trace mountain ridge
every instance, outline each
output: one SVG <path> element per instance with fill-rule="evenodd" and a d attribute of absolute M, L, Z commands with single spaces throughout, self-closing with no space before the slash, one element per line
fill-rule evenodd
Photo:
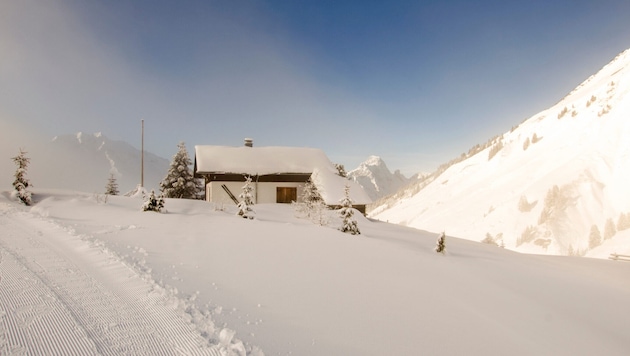
<path fill-rule="evenodd" d="M 27 177 L 33 186 L 99 193 L 104 192 L 109 177 L 112 173 L 116 179 L 120 193 L 123 194 L 133 189 L 141 182 L 141 151 L 124 141 L 111 140 L 101 133 L 88 134 L 81 132 L 56 136 L 51 139 L 38 136 L 16 125 L 13 131 L 18 139 L 19 147 L 23 147 L 31 161 L 28 168 Z M 144 155 L 144 184 L 147 189 L 159 189 L 159 183 L 168 172 L 169 161 L 145 150 Z M 6 145 L 1 149 L 8 156 L 17 154 L 17 150 L 13 152 L 13 148 Z M 14 171 L 14 167 L 8 159 L 3 164 L 2 168 L 8 172 Z M 5 176 L 5 184 L 11 184 L 6 178 L 11 178 Z"/>
<path fill-rule="evenodd" d="M 602 257 L 617 250 L 630 251 L 630 244 L 625 232 L 611 234 L 610 226 L 623 227 L 622 220 L 630 210 L 630 151 L 630 124 L 627 119 L 630 109 L 630 51 L 625 50 L 595 74 L 589 77 L 553 106 L 534 115 L 510 131 L 491 140 L 484 146 L 477 147 L 472 154 L 455 161 L 441 172 L 400 191 L 388 200 L 379 202 L 370 215 L 376 218 L 435 232 L 446 230 L 457 236 L 479 241 L 484 240 L 503 244 L 510 249 L 525 252 Z M 599 229 L 601 236 L 608 225 L 609 233 L 599 239 L 590 236 Z"/>

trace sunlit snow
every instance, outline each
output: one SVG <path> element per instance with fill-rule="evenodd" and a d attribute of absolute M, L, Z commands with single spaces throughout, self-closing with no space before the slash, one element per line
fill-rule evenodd
<path fill-rule="evenodd" d="M 434 252 L 437 235 L 364 218 L 355 213 L 362 234 L 354 236 L 337 231 L 338 218 L 325 228 L 296 217 L 290 205 L 257 205 L 255 220 L 237 218 L 235 207 L 222 207 L 201 201 L 166 199 L 166 213 L 141 212 L 142 199 L 36 189 L 34 206 L 29 208 L 9 199 L 7 191 L 0 196 L 0 353 L 61 354 L 210 354 L 239 355 L 245 350 L 252 355 L 380 355 L 455 354 L 478 355 L 498 354 L 525 355 L 626 354 L 629 343 L 630 286 L 627 282 L 630 263 L 580 258 L 527 255 L 447 236 L 445 255 Z"/>

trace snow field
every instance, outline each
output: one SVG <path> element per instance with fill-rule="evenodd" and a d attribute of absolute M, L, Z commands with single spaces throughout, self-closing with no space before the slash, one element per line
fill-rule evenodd
<path fill-rule="evenodd" d="M 137 296 L 120 302 L 134 305 L 134 301 L 158 297 L 176 317 L 187 321 L 200 337 L 226 354 L 271 355 L 459 355 L 587 355 L 591 354 L 626 355 L 629 343 L 630 287 L 629 283 L 630 263 L 578 258 L 524 255 L 496 247 L 446 236 L 446 255 L 434 253 L 437 235 L 356 216 L 362 235 L 351 235 L 338 232 L 338 218 L 325 228 L 297 218 L 289 205 L 255 205 L 255 220 L 237 218 L 235 206 L 218 206 L 200 201 L 167 199 L 165 214 L 140 211 L 141 199 L 111 196 L 105 205 L 90 194 L 35 190 L 36 204 L 32 209 L 20 208 L 17 202 L 1 202 L 18 212 L 8 212 L 0 222 L 0 231 L 38 237 L 51 242 L 59 256 L 73 256 L 73 270 L 90 276 L 114 294 Z M 5 218 L 16 220 L 17 213 L 31 229 L 20 233 Z M 13 246 L 14 242 L 0 238 L 4 246 Z M 130 276 L 140 280 L 129 285 L 125 285 Z M 83 294 L 84 287 L 77 286 L 76 293 Z"/>
<path fill-rule="evenodd" d="M 30 210 L 0 196 L 0 248 L 0 291 L 8 281 L 5 265 L 10 257 L 19 254 L 23 261 L 37 261 L 42 267 L 17 260 L 17 268 L 58 282 L 41 285 L 49 290 L 32 292 L 39 297 L 49 295 L 64 308 L 50 322 L 62 331 L 63 314 L 75 328 L 58 338 L 78 347 L 135 353 L 141 343 L 152 342 L 152 351 L 158 354 L 218 352 L 227 355 L 363 355 L 463 355 L 588 355 L 592 354 L 625 355 L 630 339 L 628 332 L 630 263 L 578 258 L 524 255 L 496 247 L 446 236 L 446 255 L 434 253 L 436 234 L 370 220 L 356 213 L 361 235 L 339 233 L 340 218 L 333 219 L 330 226 L 321 227 L 298 217 L 289 205 L 255 205 L 255 220 L 238 218 L 235 205 L 218 206 L 200 201 L 166 199 L 167 213 L 141 212 L 141 199 L 111 196 L 106 204 L 89 193 L 35 190 L 36 204 Z M 41 339 L 28 339 L 18 326 L 16 299 L 0 294 L 3 311 L 1 340 L 21 340 L 1 343 L 2 350 L 45 349 L 64 355 L 57 345 Z M 117 328 L 128 328 L 137 334 L 138 343 L 115 334 Z M 24 281 L 11 282 L 18 290 L 27 289 Z M 95 329 L 104 332 L 105 336 L 91 336 Z M 39 250 L 29 246 L 33 241 L 43 247 Z M 86 346 L 76 340 L 85 337 Z M 93 306 L 95 299 L 104 306 Z"/>

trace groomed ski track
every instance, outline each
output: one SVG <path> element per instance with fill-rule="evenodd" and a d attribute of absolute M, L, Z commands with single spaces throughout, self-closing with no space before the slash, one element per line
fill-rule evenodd
<path fill-rule="evenodd" d="M 221 355 L 220 349 L 202 337 L 191 323 L 174 307 L 172 298 L 149 281 L 145 280 L 118 259 L 97 246 L 93 246 L 61 227 L 45 219 L 0 202 L 0 305 L 0 355 Z"/>

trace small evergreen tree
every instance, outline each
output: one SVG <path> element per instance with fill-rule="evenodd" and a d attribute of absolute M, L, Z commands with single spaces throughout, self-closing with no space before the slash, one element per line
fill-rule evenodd
<path fill-rule="evenodd" d="M 487 244 L 494 245 L 498 246 L 498 244 L 494 237 L 488 232 L 487 234 L 486 232 L 486 237 L 480 242 Z"/>
<path fill-rule="evenodd" d="M 348 184 L 346 184 L 344 190 L 344 197 L 340 201 L 341 208 L 340 211 L 340 215 L 342 218 L 342 225 L 340 231 L 354 235 L 360 234 L 357 222 L 353 217 L 354 212 L 351 199 L 349 195 L 350 188 Z"/>
<path fill-rule="evenodd" d="M 199 197 L 202 188 L 198 180 L 195 179 L 190 167 L 192 163 L 183 141 L 178 144 L 178 151 L 173 158 L 167 175 L 160 184 L 160 189 L 163 195 L 168 198 L 176 198 L 193 199 Z"/>
<path fill-rule="evenodd" d="M 305 184 L 303 193 L 302 198 L 304 202 L 314 203 L 319 201 L 323 201 L 323 199 L 316 186 L 313 181 L 312 177 L 309 177 L 309 178 Z"/>
<path fill-rule="evenodd" d="M 115 175 L 111 173 L 107 183 L 106 188 L 105 194 L 108 195 L 118 195 L 119 193 L 118 186 Z"/>
<path fill-rule="evenodd" d="M 534 144 L 538 142 L 542 139 L 542 137 L 538 137 L 536 133 L 534 133 L 531 140 L 531 143 Z"/>
<path fill-rule="evenodd" d="M 161 212 L 164 208 L 165 203 L 163 195 L 156 197 L 154 190 L 152 190 L 147 200 L 146 199 L 143 205 L 143 211 L 150 211 Z"/>
<path fill-rule="evenodd" d="M 446 247 L 445 246 L 445 233 L 443 232 L 438 238 L 436 242 L 436 246 L 435 250 L 438 254 L 439 253 L 445 254 Z"/>
<path fill-rule="evenodd" d="M 241 200 L 237 206 L 238 210 L 237 215 L 238 215 L 244 218 L 254 218 L 248 214 L 254 210 L 250 207 L 254 205 L 252 191 L 253 193 L 253 189 L 251 185 L 252 180 L 250 176 L 246 176 L 245 184 L 242 188 L 242 191 L 239 197 Z"/>
<path fill-rule="evenodd" d="M 612 218 L 607 219 L 607 220 L 605 225 L 603 238 L 605 239 L 609 239 L 613 237 L 617 232 L 617 230 L 614 223 Z"/>
<path fill-rule="evenodd" d="M 32 193 L 28 189 L 30 183 L 26 176 L 27 169 L 30 162 L 30 158 L 26 157 L 26 153 L 21 147 L 18 156 L 11 158 L 17 166 L 16 171 L 14 175 L 15 179 L 13 183 L 13 187 L 15 188 L 17 196 L 26 206 L 31 205 L 32 201 Z"/>
<path fill-rule="evenodd" d="M 329 225 L 328 224 L 330 217 L 328 213 L 329 209 L 314 183 L 314 178 L 318 173 L 315 171 L 307 181 L 304 186 L 299 202 L 294 202 L 293 204 L 296 211 L 300 217 L 307 218 L 313 222 L 321 226 Z"/>
<path fill-rule="evenodd" d="M 602 237 L 599 228 L 595 224 L 591 227 L 589 235 L 589 248 L 593 249 L 594 248 L 598 246 L 602 243 Z"/>
<path fill-rule="evenodd" d="M 626 214 L 622 213 L 620 213 L 617 224 L 617 229 L 618 231 L 622 231 L 630 228 L 630 213 Z"/>
<path fill-rule="evenodd" d="M 305 184 L 302 196 L 302 201 L 304 205 L 304 209 L 307 217 L 311 217 L 313 214 L 316 206 L 323 202 L 323 199 L 312 179 L 311 176 Z"/>

